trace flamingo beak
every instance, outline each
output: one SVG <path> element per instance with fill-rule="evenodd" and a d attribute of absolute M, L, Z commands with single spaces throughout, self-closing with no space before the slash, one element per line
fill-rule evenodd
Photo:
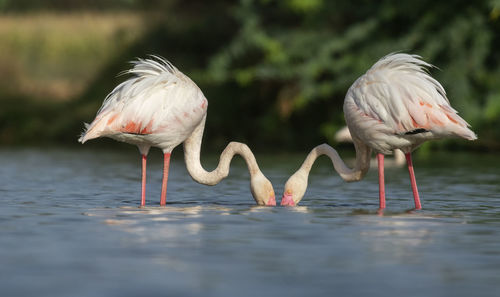
<path fill-rule="evenodd" d="M 275 196 L 273 193 L 269 198 L 266 204 L 266 206 L 276 206 L 276 201 Z"/>
<path fill-rule="evenodd" d="M 293 199 L 293 195 L 291 191 L 287 191 L 283 194 L 281 202 L 281 206 L 295 206 L 295 203 Z"/>

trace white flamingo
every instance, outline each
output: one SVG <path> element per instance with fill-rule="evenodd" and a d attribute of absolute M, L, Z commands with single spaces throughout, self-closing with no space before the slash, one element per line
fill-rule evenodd
<path fill-rule="evenodd" d="M 411 152 L 425 141 L 447 137 L 459 137 L 471 140 L 477 139 L 475 133 L 469 129 L 470 125 L 458 115 L 456 110 L 451 107 L 441 84 L 426 72 L 426 68 L 433 66 L 421 60 L 420 56 L 398 53 L 385 56 L 376 63 L 350 87 L 346 95 L 343 109 L 347 125 L 351 133 L 356 152 L 356 162 L 353 169 L 347 167 L 335 150 L 326 144 L 319 145 L 311 151 L 298 171 L 289 178 L 285 185 L 281 205 L 296 205 L 302 198 L 306 190 L 308 177 L 311 167 L 318 156 L 327 155 L 331 159 L 335 169 L 345 181 L 357 181 L 363 178 L 370 166 L 370 158 L 372 150 L 377 153 L 379 180 L 379 209 L 385 209 L 384 164 L 384 155 L 389 154 L 396 149 L 402 150 L 406 157 L 415 204 L 415 209 L 422 209 L 414 174 Z"/>
<path fill-rule="evenodd" d="M 91 139 L 99 137 L 107 137 L 124 142 L 137 145 L 142 156 L 142 179 L 141 206 L 145 206 L 146 168 L 147 155 L 151 147 L 157 147 L 163 150 L 164 158 L 164 164 L 160 205 L 166 205 L 166 196 L 170 157 L 173 149 L 180 144 L 184 142 L 184 154 L 188 171 L 192 178 L 199 183 L 207 185 L 215 185 L 228 176 L 230 163 L 235 154 L 239 154 L 245 159 L 250 175 L 250 186 L 252 194 L 257 204 L 262 205 L 276 205 L 273 186 L 260 170 L 255 158 L 248 146 L 242 143 L 233 142 L 229 143 L 221 155 L 217 168 L 210 172 L 205 171 L 200 163 L 200 154 L 203 132 L 207 113 L 208 101 L 195 83 L 169 62 L 157 56 L 152 56 L 148 59 L 139 59 L 133 62 L 133 68 L 125 72 L 134 76 L 120 84 L 106 97 L 94 120 L 91 124 L 86 125 L 86 130 L 78 140 L 83 143 Z"/>

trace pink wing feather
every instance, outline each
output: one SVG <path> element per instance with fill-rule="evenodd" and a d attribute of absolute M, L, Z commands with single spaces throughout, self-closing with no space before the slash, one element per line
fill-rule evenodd
<path fill-rule="evenodd" d="M 106 98 L 93 121 L 79 139 L 82 143 L 92 138 L 120 133 L 127 133 L 145 135 L 156 133 L 166 129 L 168 125 L 175 126 L 191 126 L 193 122 L 199 122 L 206 109 L 206 100 L 197 86 L 188 78 L 167 61 L 157 57 L 153 59 L 140 59 L 134 63 L 134 68 L 124 72 L 135 75 L 117 86 Z M 192 100 L 200 100 L 200 102 L 192 102 Z"/>
<path fill-rule="evenodd" d="M 403 54 L 391 54 L 381 59 L 353 84 L 346 97 L 350 95 L 354 100 L 355 105 L 361 116 L 369 117 L 377 122 L 385 125 L 396 134 L 402 134 L 420 129 L 431 131 L 436 135 L 445 136 L 455 135 L 471 140 L 476 139 L 476 135 L 468 128 L 469 126 L 450 105 L 442 85 L 426 72 L 426 67 L 433 66 L 421 60 L 419 56 Z"/>

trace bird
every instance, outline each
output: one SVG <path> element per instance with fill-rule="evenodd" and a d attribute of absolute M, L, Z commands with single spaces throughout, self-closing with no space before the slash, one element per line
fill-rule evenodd
<path fill-rule="evenodd" d="M 387 167 L 401 167 L 405 165 L 406 163 L 405 156 L 404 154 L 401 150 L 397 149 L 393 151 L 394 155 L 394 158 L 392 162 L 388 163 L 387 162 L 392 160 L 385 160 L 384 162 L 384 166 Z M 335 141 L 340 142 L 351 142 L 352 144 L 352 137 L 347 126 L 343 126 L 342 128 L 335 133 L 334 137 Z"/>
<path fill-rule="evenodd" d="M 346 182 L 362 180 L 369 168 L 372 151 L 377 155 L 379 182 L 379 209 L 383 210 L 386 206 L 385 199 L 384 164 L 384 155 L 389 154 L 396 149 L 403 151 L 407 163 L 416 211 L 422 208 L 416 182 L 411 154 L 415 149 L 425 141 L 451 137 L 463 138 L 469 140 L 477 139 L 476 134 L 471 130 L 469 125 L 450 104 L 443 86 L 429 74 L 428 69 L 434 66 L 422 60 L 421 56 L 402 53 L 391 53 L 381 58 L 364 74 L 353 83 L 345 96 L 343 108 L 344 116 L 355 147 L 356 157 L 354 168 L 347 167 L 335 149 L 327 144 L 318 145 L 310 152 L 301 166 L 286 182 L 280 205 L 290 206 L 297 205 L 304 195 L 307 187 L 307 179 L 312 166 L 318 156 L 327 155 L 331 160 L 335 169 Z"/>
<path fill-rule="evenodd" d="M 230 163 L 235 154 L 240 154 L 246 162 L 250 175 L 250 189 L 254 199 L 258 205 L 276 205 L 273 186 L 260 170 L 254 155 L 248 146 L 244 143 L 230 142 L 221 154 L 218 165 L 214 170 L 209 172 L 204 169 L 200 163 L 201 143 L 207 115 L 208 101 L 198 86 L 189 78 L 163 57 L 152 55 L 145 59 L 139 58 L 131 62 L 132 68 L 121 73 L 132 76 L 116 86 L 106 97 L 95 118 L 90 124 L 85 124 L 85 129 L 78 141 L 82 143 L 98 137 L 108 137 L 118 141 L 136 145 L 141 155 L 142 161 L 141 207 L 145 207 L 146 175 L 147 154 L 152 146 L 162 149 L 164 156 L 162 186 L 160 201 L 160 206 L 165 206 L 170 159 L 174 148 L 183 143 L 184 157 L 189 174 L 196 182 L 207 185 L 215 185 L 228 176 Z"/>

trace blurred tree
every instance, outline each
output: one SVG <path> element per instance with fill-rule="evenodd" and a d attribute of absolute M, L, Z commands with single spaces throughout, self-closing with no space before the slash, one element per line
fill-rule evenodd
<path fill-rule="evenodd" d="M 163 55 L 196 81 L 210 101 L 210 109 L 206 131 L 213 147 L 219 148 L 230 139 L 245 141 L 256 147 L 284 149 L 307 149 L 321 142 L 333 141 L 334 132 L 344 124 L 342 109 L 344 95 L 351 84 L 381 57 L 391 52 L 401 51 L 419 55 L 439 68 L 430 71 L 443 84 L 452 103 L 479 133 L 480 141 L 475 143 L 457 142 L 460 146 L 500 148 L 500 69 L 500 57 L 497 49 L 500 44 L 500 0 L 465 1 L 459 0 L 442 1 L 418 0 L 350 1 L 302 0 L 179 1 L 112 0 L 108 1 L 58 0 L 44 1 L 43 6 L 36 1 L 24 0 L 0 0 L 0 9 L 4 11 L 19 11 L 37 9 L 78 10 L 125 9 L 144 12 L 146 22 L 153 18 L 159 22 L 130 47 L 116 53 L 80 98 L 53 111 L 63 116 L 55 118 L 49 138 L 61 141 L 72 141 L 81 128 L 80 120 L 90 120 L 105 96 L 121 79 L 114 75 L 127 67 L 125 61 L 151 53 Z M 451 142 L 432 142 L 432 146 L 445 146 Z"/>
<path fill-rule="evenodd" d="M 232 41 L 211 59 L 209 68 L 214 80 L 219 83 L 234 82 L 242 87 L 259 85 L 264 86 L 270 82 L 277 88 L 274 98 L 280 117 L 291 123 L 299 119 L 303 124 L 310 119 L 321 119 L 321 135 L 331 141 L 334 132 L 343 122 L 341 112 L 343 97 L 349 86 L 379 58 L 391 52 L 400 51 L 418 54 L 441 69 L 432 73 L 444 85 L 453 104 L 481 135 L 498 139 L 500 135 L 499 129 L 491 129 L 499 124 L 500 112 L 499 55 L 497 49 L 499 42 L 499 1 L 449 1 L 445 2 L 427 1 L 309 1 L 289 0 L 285 1 L 243 0 L 234 10 L 233 15 L 240 25 L 240 29 Z M 324 107 L 321 112 L 307 115 L 315 104 Z"/>
<path fill-rule="evenodd" d="M 130 8 L 134 6 L 136 1 L 134 0 L 109 0 L 105 1 L 93 0 L 46 0 L 42 1 L 36 0 L 0 0 L 0 9 L 5 12 L 23 12 L 41 10 L 48 10 L 52 11 L 55 10 L 66 11 L 86 9 L 92 9 L 94 10 L 105 9 Z"/>

